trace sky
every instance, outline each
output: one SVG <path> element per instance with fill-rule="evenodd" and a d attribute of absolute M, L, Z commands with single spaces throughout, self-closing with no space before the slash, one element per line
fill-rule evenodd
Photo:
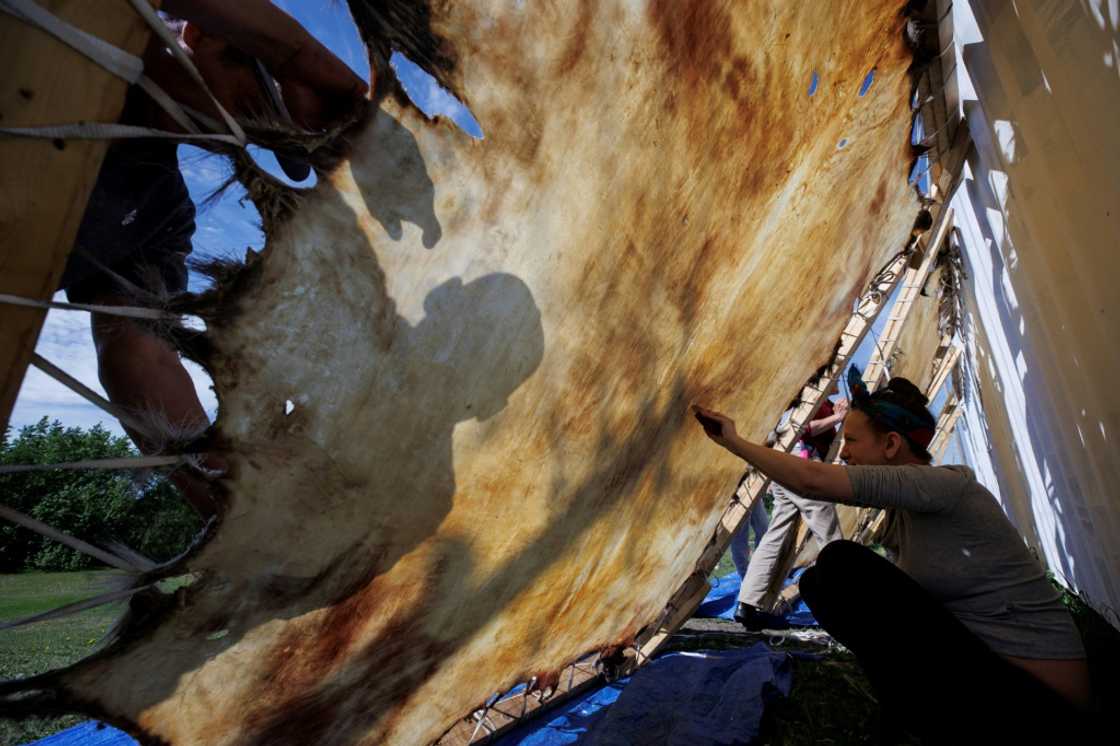
<path fill-rule="evenodd" d="M 192 251 L 195 258 L 234 256 L 243 257 L 247 248 L 261 249 L 264 242 L 257 214 L 239 185 L 224 192 L 214 203 L 202 204 L 225 179 L 228 171 L 223 160 L 195 146 L 179 146 L 180 167 L 192 198 L 199 207 Z M 10 420 L 14 429 L 34 423 L 44 416 L 61 421 L 63 425 L 87 428 L 98 423 L 117 434 L 124 434 L 116 420 L 33 367 L 27 373 Z M 89 328 L 89 317 L 85 312 L 54 310 L 49 312 L 35 351 L 104 396 L 104 391 L 98 380 L 96 360 Z M 343 0 L 274 0 L 365 80 L 369 80 L 369 66 L 363 45 Z M 482 130 L 466 108 L 415 65 L 397 53 L 391 61 L 409 96 L 428 116 L 447 115 L 471 136 L 482 137 Z M 198 365 L 185 361 L 205 407 L 213 419 L 218 406 L 207 375 Z M 284 179 L 270 153 L 254 148 L 252 154 L 264 168 Z M 205 286 L 202 277 L 192 273 L 189 289 L 197 291 Z M 57 293 L 54 300 L 66 301 L 64 293 Z"/>

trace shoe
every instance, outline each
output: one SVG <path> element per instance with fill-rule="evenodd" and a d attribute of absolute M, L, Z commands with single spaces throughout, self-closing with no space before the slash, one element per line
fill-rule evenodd
<path fill-rule="evenodd" d="M 756 632 L 764 630 L 784 630 L 789 629 L 790 625 L 783 617 L 765 612 L 749 604 L 740 602 L 733 619 L 743 625 L 747 631 Z"/>

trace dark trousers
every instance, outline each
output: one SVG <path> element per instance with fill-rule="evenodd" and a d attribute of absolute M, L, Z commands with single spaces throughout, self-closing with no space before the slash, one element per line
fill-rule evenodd
<path fill-rule="evenodd" d="M 997 655 L 904 572 L 866 547 L 847 541 L 837 541 L 822 549 L 815 566 L 806 571 L 800 579 L 800 593 L 823 628 L 856 656 L 875 690 L 886 718 L 929 743 L 1078 743 L 1092 732 L 1088 716 L 1029 674 Z"/>

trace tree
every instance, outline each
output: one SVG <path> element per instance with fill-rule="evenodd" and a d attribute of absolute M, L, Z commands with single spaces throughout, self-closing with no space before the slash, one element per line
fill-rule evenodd
<path fill-rule="evenodd" d="M 96 545 L 117 540 L 158 561 L 169 559 L 185 549 L 201 526 L 198 517 L 163 476 L 139 477 L 134 472 L 113 470 L 73 471 L 48 470 L 0 475 L 0 501 L 55 528 Z M 87 430 L 75 427 L 65 428 L 57 420 L 50 423 L 45 417 L 36 424 L 22 428 L 14 440 L 7 431 L 0 442 L 0 464 L 43 464 L 77 460 L 133 456 L 137 453 L 126 438 L 113 435 L 99 425 Z M 25 569 L 75 570 L 98 566 L 96 560 L 6 521 L 0 525 L 0 572 L 13 572 Z"/>

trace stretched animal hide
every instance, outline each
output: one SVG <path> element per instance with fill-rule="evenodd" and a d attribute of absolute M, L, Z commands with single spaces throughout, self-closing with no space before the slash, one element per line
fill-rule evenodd
<path fill-rule="evenodd" d="M 829 357 L 863 282 L 905 240 L 918 204 L 908 188 L 910 63 L 898 0 L 815 3 L 608 0 L 560 3 L 435 2 L 429 7 L 399 0 L 354 8 L 369 43 L 400 46 L 467 102 L 486 135 L 474 142 L 443 121 L 429 122 L 398 94 L 381 98 L 351 138 L 349 155 L 287 217 L 270 225 L 267 250 L 227 287 L 222 315 L 210 324 L 210 368 L 221 403 L 217 432 L 231 462 L 227 511 L 213 538 L 186 564 L 202 578 L 166 606 L 135 618 L 112 649 L 52 678 L 56 698 L 121 723 L 149 741 L 176 744 L 416 744 L 432 741 L 487 697 L 535 674 L 547 675 L 590 650 L 626 643 L 658 615 L 707 542 L 743 464 L 709 443 L 687 413 L 689 402 L 704 402 L 733 412 L 745 436 L 760 438 L 791 395 Z M 860 83 L 873 67 L 875 85 L 861 98 Z"/>

